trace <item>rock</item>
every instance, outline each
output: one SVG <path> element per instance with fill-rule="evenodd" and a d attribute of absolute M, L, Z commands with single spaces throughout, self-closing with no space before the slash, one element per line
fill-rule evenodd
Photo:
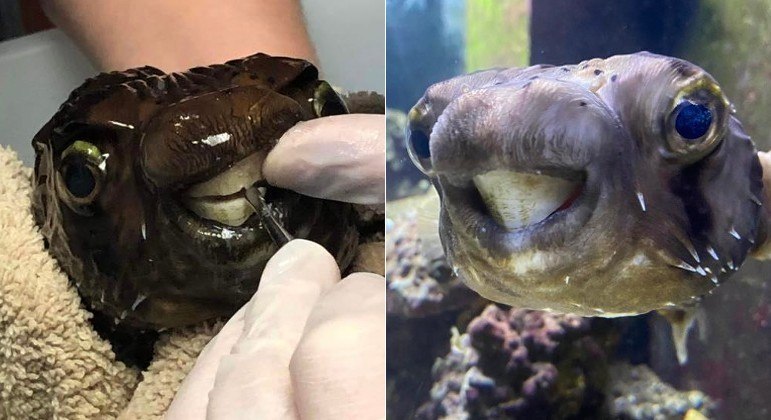
<path fill-rule="evenodd" d="M 633 366 L 626 363 L 615 363 L 609 367 L 609 378 L 606 389 L 607 398 L 606 403 L 606 411 L 614 418 L 636 420 L 667 420 L 682 419 L 690 409 L 708 418 L 715 406 L 714 402 L 699 390 L 679 391 L 670 385 L 662 381 L 651 369 L 644 365 Z M 690 415 L 695 417 L 695 412 Z"/>

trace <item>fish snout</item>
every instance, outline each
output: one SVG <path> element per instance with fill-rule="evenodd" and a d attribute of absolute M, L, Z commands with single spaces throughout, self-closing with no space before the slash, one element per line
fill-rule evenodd
<path fill-rule="evenodd" d="M 303 109 L 295 100 L 271 90 L 254 86 L 243 86 L 199 96 L 179 102 L 158 111 L 148 122 L 141 143 L 141 165 L 146 178 L 155 188 L 168 189 L 179 189 L 211 178 L 238 162 L 256 153 L 266 153 L 288 129 L 305 118 Z"/>
<path fill-rule="evenodd" d="M 624 188 L 612 188 L 613 194 L 608 193 L 612 180 L 628 179 L 631 172 L 628 156 L 634 153 L 615 113 L 593 92 L 581 85 L 557 80 L 528 79 L 471 90 L 459 95 L 447 104 L 432 127 L 428 148 L 412 147 L 416 151 L 430 151 L 430 171 L 439 192 L 444 210 L 442 222 L 447 236 L 455 236 L 457 245 L 451 253 L 473 255 L 506 265 L 513 255 L 526 254 L 534 249 L 549 250 L 558 253 L 570 251 L 570 244 L 586 240 L 592 233 L 585 228 L 598 208 L 605 209 Z M 424 106 L 411 114 L 413 132 L 423 126 L 420 114 Z"/>
<path fill-rule="evenodd" d="M 552 80 L 535 79 L 524 82 L 475 90 L 462 95 L 449 104 L 435 124 L 430 141 L 433 171 L 441 174 L 486 172 L 493 170 L 511 170 L 521 172 L 541 172 L 567 175 L 571 173 L 586 171 L 591 164 L 608 156 L 622 152 L 621 139 L 626 135 L 621 131 L 615 113 L 594 93 L 576 84 Z"/>

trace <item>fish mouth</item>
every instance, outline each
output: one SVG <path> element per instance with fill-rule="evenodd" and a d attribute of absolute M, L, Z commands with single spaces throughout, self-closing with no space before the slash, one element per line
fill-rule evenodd
<path fill-rule="evenodd" d="M 552 176 L 541 173 L 520 172 L 509 170 L 497 169 L 473 176 L 473 183 L 486 208 L 488 214 L 500 225 L 510 231 L 524 229 L 545 222 L 559 212 L 569 210 L 574 203 L 579 199 L 584 188 L 584 180 Z"/>
<path fill-rule="evenodd" d="M 262 175 L 262 166 L 267 152 L 259 151 L 250 154 L 234 163 L 228 168 L 205 181 L 194 184 L 183 190 L 177 197 L 183 206 L 202 219 L 230 227 L 240 227 L 257 212 L 246 198 L 243 191 L 253 186 L 267 189 L 268 186 Z"/>
<path fill-rule="evenodd" d="M 579 233 L 581 227 L 590 219 L 599 198 L 590 187 L 593 183 L 588 171 L 562 168 L 489 168 L 470 174 L 455 175 L 446 173 L 438 175 L 451 223 L 456 232 L 467 239 L 476 239 L 481 246 L 494 252 L 498 251 L 503 255 L 528 251 L 532 249 L 563 248 L 570 239 Z"/>
<path fill-rule="evenodd" d="M 255 151 L 236 161 L 206 180 L 189 185 L 168 195 L 160 202 L 164 219 L 171 223 L 178 235 L 179 240 L 192 240 L 191 244 L 204 256 L 215 264 L 234 265 L 249 265 L 254 258 L 277 247 L 272 241 L 259 216 L 254 208 L 245 197 L 245 188 L 257 187 L 261 192 L 266 202 L 280 223 L 284 223 L 287 211 L 285 201 L 288 191 L 269 185 L 262 175 L 262 166 L 267 150 Z"/>

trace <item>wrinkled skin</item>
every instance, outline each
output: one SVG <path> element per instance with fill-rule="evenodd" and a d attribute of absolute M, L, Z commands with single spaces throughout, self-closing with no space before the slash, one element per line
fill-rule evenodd
<path fill-rule="evenodd" d="M 54 116 L 32 140 L 36 153 L 33 204 L 35 216 L 52 254 L 74 282 L 88 307 L 128 327 L 161 328 L 184 325 L 233 312 L 253 295 L 266 262 L 277 250 L 256 214 L 237 227 L 200 217 L 184 206 L 182 198 L 189 186 L 212 178 L 250 154 L 269 151 L 285 131 L 302 120 L 348 112 L 345 102 L 324 82 L 318 80 L 317 69 L 305 61 L 257 54 L 238 61 L 167 75 L 151 66 L 99 75 L 75 90 Z M 350 263 L 358 240 L 354 212 L 350 204 L 315 199 L 267 185 L 266 201 L 276 208 L 284 227 L 296 237 L 310 239 L 327 247 L 343 269 Z M 68 185 L 74 167 L 90 171 L 96 185 Z M 87 197 L 78 197 L 71 189 L 92 191 Z"/>
<path fill-rule="evenodd" d="M 430 176 L 441 200 L 440 235 L 448 258 L 467 285 L 488 299 L 520 307 L 575 313 L 587 316 L 620 316 L 647 312 L 655 309 L 688 307 L 729 277 L 765 237 L 766 223 L 761 215 L 763 195 L 762 173 L 756 150 L 715 81 L 704 70 L 683 60 L 646 53 L 639 53 L 559 67 L 542 66 L 483 71 L 432 85 L 410 113 L 410 148 L 414 162 Z M 542 220 L 516 229 L 507 228 L 495 218 L 472 180 L 476 175 L 501 170 L 547 175 L 580 184 L 579 194 Z M 712 120 L 708 133 L 697 140 L 680 137 L 674 126 L 674 109 L 685 99 L 710 108 Z"/>

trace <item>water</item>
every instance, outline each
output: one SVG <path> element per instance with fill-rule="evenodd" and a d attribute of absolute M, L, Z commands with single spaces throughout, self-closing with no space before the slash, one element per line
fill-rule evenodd
<path fill-rule="evenodd" d="M 546 63 L 558 65 L 642 50 L 687 59 L 714 75 L 759 150 L 771 149 L 771 88 L 771 0 L 729 1 L 712 0 L 642 1 L 476 0 L 387 0 L 387 90 L 389 107 L 388 190 L 389 237 L 388 400 L 389 418 L 659 418 L 694 418 L 757 419 L 771 418 L 771 402 L 767 397 L 771 384 L 771 294 L 768 289 L 771 264 L 748 259 L 733 277 L 702 299 L 698 325 L 687 338 L 688 363 L 679 366 L 667 321 L 655 314 L 610 319 L 572 317 L 491 306 L 456 279 L 466 271 L 448 264 L 431 220 L 438 210 L 421 196 L 429 187 L 424 177 L 410 162 L 404 146 L 405 115 L 431 83 L 480 69 Z M 648 193 L 632 191 L 633 204 L 648 214 L 654 209 Z M 730 227 L 725 234 L 740 241 L 746 234 Z M 577 277 L 564 274 L 564 285 L 574 288 Z M 717 251 L 710 246 L 704 254 L 716 259 Z M 537 335 L 547 329 L 550 339 Z"/>

